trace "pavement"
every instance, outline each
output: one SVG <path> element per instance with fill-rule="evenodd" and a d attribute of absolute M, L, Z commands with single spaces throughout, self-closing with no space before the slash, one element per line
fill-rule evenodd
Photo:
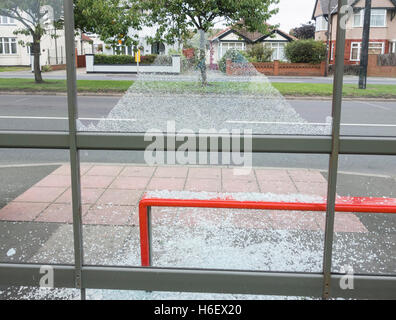
<path fill-rule="evenodd" d="M 247 176 L 233 175 L 233 169 L 222 168 L 176 167 L 107 166 L 93 165 L 85 165 L 81 167 L 82 183 L 82 207 L 83 223 L 88 224 L 119 225 L 138 225 L 137 206 L 143 194 L 150 190 L 158 190 L 235 193 L 266 193 L 316 195 L 324 197 L 327 192 L 327 182 L 319 172 L 306 170 L 277 170 L 255 169 Z M 13 200 L 0 210 L 0 221 L 14 221 L 56 223 L 72 223 L 71 209 L 70 170 L 66 164 L 50 174 Z M 324 215 L 313 213 L 290 213 L 274 212 L 266 215 L 258 221 L 260 225 L 265 224 L 268 228 L 281 229 L 324 230 Z M 338 214 L 335 226 L 335 232 L 368 232 L 365 228 L 353 214 Z M 241 223 L 257 228 L 253 219 L 246 218 L 242 221 L 235 221 L 237 227 Z M 177 219 L 180 224 L 184 220 Z"/>
<path fill-rule="evenodd" d="M 87 74 L 85 68 L 79 68 L 77 71 L 77 79 L 80 80 L 136 80 L 137 78 L 136 74 Z M 294 76 L 290 77 L 270 76 L 267 78 L 272 82 L 301 83 L 333 83 L 333 76 L 325 77 L 298 77 Z M 0 73 L 0 78 L 34 78 L 30 71 L 19 71 L 15 72 L 4 72 Z M 396 78 L 390 78 L 368 77 L 367 82 L 369 84 L 385 84 L 387 85 L 396 84 Z M 66 70 L 60 70 L 58 71 L 53 71 L 43 74 L 44 79 L 66 79 Z M 358 84 L 358 77 L 346 75 L 344 78 L 344 84 Z"/>
<path fill-rule="evenodd" d="M 228 167 L 166 166 L 151 167 L 142 165 L 83 163 L 81 167 L 84 253 L 84 263 L 90 265 L 138 266 L 140 262 L 137 207 L 139 200 L 146 191 L 163 190 L 230 193 L 236 194 L 253 193 L 295 194 L 320 197 L 326 194 L 326 174 L 317 170 L 253 168 L 252 172 L 245 176 L 235 176 L 233 169 Z M 321 272 L 324 231 L 324 213 L 250 210 L 187 208 L 153 208 L 153 235 L 154 265 L 162 267 L 178 267 L 309 272 Z M 11 168 L 0 168 L 0 172 L 14 170 L 15 184 L 10 186 L 6 203 L 0 206 L 0 262 L 11 262 L 48 264 L 52 263 L 73 264 L 73 236 L 70 188 L 70 167 L 66 164 Z M 338 272 L 346 265 L 353 266 L 356 273 L 395 274 L 396 219 L 393 215 L 336 213 L 335 228 L 333 271 Z M 52 290 L 42 290 L 30 288 L 0 288 L 0 299 L 78 299 L 78 292 L 64 289 Z M 88 299 L 165 299 L 175 296 L 168 293 L 127 292 L 98 290 L 89 290 Z M 185 298 L 253 299 L 269 297 L 226 295 L 205 295 L 185 294 Z M 367 189 L 363 189 L 354 191 L 360 195 L 370 195 Z M 341 177 L 341 192 L 348 190 Z M 34 172 L 36 176 L 28 175 L 28 171 Z M 357 176 L 354 184 L 360 183 Z"/>

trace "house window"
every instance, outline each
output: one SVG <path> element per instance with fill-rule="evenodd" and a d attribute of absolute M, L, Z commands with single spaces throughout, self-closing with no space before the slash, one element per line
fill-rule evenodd
<path fill-rule="evenodd" d="M 361 10 L 357 12 L 354 15 L 354 19 L 353 26 L 356 27 L 362 27 L 363 23 L 363 14 L 364 10 Z"/>
<path fill-rule="evenodd" d="M 224 56 L 227 51 L 231 49 L 235 49 L 237 50 L 244 51 L 245 49 L 245 43 L 243 42 L 222 42 L 221 45 L 221 54 L 220 58 Z"/>
<path fill-rule="evenodd" d="M 334 60 L 334 53 L 335 45 L 333 42 L 331 45 L 331 56 L 330 60 Z"/>
<path fill-rule="evenodd" d="M 371 27 L 386 27 L 386 20 L 387 10 L 385 9 L 372 9 L 371 12 L 371 22 L 370 20 Z M 363 9 L 354 14 L 354 19 L 353 26 L 356 27 L 363 27 L 364 17 L 364 9 Z"/>
<path fill-rule="evenodd" d="M 370 43 L 369 46 L 369 54 L 383 54 L 384 52 L 384 43 L 380 42 L 376 42 L 378 43 Z"/>
<path fill-rule="evenodd" d="M 0 38 L 0 54 L 17 54 L 17 47 L 16 38 Z"/>
<path fill-rule="evenodd" d="M 371 27 L 386 27 L 386 13 L 387 13 L 386 9 L 372 9 L 371 14 Z"/>
<path fill-rule="evenodd" d="M 272 56 L 272 60 L 279 60 L 281 61 L 286 60 L 285 57 L 285 43 L 283 42 L 270 42 L 272 43 L 267 43 L 266 46 L 269 46 L 273 51 Z"/>
<path fill-rule="evenodd" d="M 391 42 L 390 47 L 390 53 L 396 53 L 396 41 L 392 41 L 394 42 Z"/>
<path fill-rule="evenodd" d="M 154 54 L 160 55 L 165 54 L 165 51 L 166 49 L 164 44 L 160 42 L 156 42 L 152 44 L 151 49 L 151 53 Z"/>
<path fill-rule="evenodd" d="M 359 61 L 360 59 L 360 43 L 352 43 L 351 50 L 351 55 L 350 60 L 353 61 Z"/>
<path fill-rule="evenodd" d="M 4 16 L 0 16 L 0 24 L 5 25 L 15 24 L 15 20 L 12 18 Z"/>
<path fill-rule="evenodd" d="M 323 17 L 325 16 L 320 16 L 316 18 L 316 31 L 327 31 L 328 29 L 328 21 Z"/>
<path fill-rule="evenodd" d="M 351 55 L 350 60 L 353 61 L 360 61 L 361 49 L 361 43 L 356 43 L 356 42 L 351 44 Z M 384 52 L 384 43 L 382 42 L 372 42 L 370 43 L 369 44 L 369 54 L 383 54 Z"/>

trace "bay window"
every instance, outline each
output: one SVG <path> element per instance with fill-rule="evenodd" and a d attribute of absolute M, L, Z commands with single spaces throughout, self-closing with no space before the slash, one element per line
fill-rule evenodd
<path fill-rule="evenodd" d="M 360 61 L 361 49 L 361 43 L 355 42 L 351 44 L 351 53 L 350 60 L 353 61 Z M 370 42 L 369 45 L 369 54 L 383 54 L 384 52 L 384 42 Z"/>
<path fill-rule="evenodd" d="M 285 43 L 283 42 L 272 42 L 271 44 L 270 42 L 270 47 L 271 47 L 273 51 L 272 56 L 272 60 L 278 60 L 282 61 L 285 60 Z"/>
<path fill-rule="evenodd" d="M 245 49 L 245 43 L 243 42 L 221 42 L 220 45 L 221 50 L 219 50 L 220 56 L 220 58 L 224 56 L 227 51 L 231 49 L 235 49 L 237 50 L 244 51 Z"/>
<path fill-rule="evenodd" d="M 328 29 L 328 22 L 325 18 L 324 16 L 320 16 L 316 18 L 316 31 L 327 31 Z"/>

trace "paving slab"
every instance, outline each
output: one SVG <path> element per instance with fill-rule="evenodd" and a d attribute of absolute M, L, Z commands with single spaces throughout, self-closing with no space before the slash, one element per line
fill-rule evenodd
<path fill-rule="evenodd" d="M 125 165 L 112 165 L 90 164 L 81 164 L 83 217 L 84 223 L 98 225 L 114 225 L 125 226 L 138 224 L 138 203 L 145 192 L 151 190 L 163 190 L 229 193 L 251 193 L 298 194 L 326 196 L 327 192 L 326 180 L 319 171 L 303 169 L 253 169 L 245 175 L 239 175 L 231 168 L 161 166 L 157 167 Z M 44 177 L 9 204 L 0 210 L 0 220 L 7 221 L 33 221 L 45 223 L 72 223 L 71 205 L 70 170 L 69 165 L 63 165 Z M 267 215 L 262 222 L 255 219 L 248 223 L 249 215 L 245 215 L 243 224 L 247 226 L 254 226 L 261 225 L 281 230 L 324 230 L 324 215 L 318 214 L 262 211 L 262 215 Z M 349 214 L 336 216 L 335 227 L 335 232 L 368 232 L 356 215 Z M 190 226 L 196 218 L 179 218 Z M 208 223 L 216 223 L 212 216 L 201 213 L 201 217 L 208 217 Z M 182 216 L 188 216 L 191 209 L 185 209 Z"/>

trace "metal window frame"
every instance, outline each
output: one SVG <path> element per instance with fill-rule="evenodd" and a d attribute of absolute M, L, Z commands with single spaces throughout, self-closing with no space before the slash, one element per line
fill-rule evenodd
<path fill-rule="evenodd" d="M 32 148 L 69 150 L 71 167 L 73 216 L 74 251 L 75 261 L 74 265 L 54 265 L 55 288 L 76 288 L 81 290 L 81 298 L 85 299 L 85 289 L 106 289 L 217 293 L 230 293 L 268 295 L 302 296 L 323 298 L 396 299 L 396 275 L 354 275 L 355 290 L 342 290 L 338 284 L 343 275 L 331 272 L 334 226 L 335 204 L 339 154 L 378 155 L 396 155 L 396 138 L 366 137 L 340 137 L 340 116 L 342 96 L 345 38 L 345 30 L 337 27 L 336 60 L 333 97 L 333 119 L 332 136 L 293 136 L 259 135 L 253 137 L 253 153 L 284 153 L 329 154 L 328 204 L 327 204 L 322 273 L 280 272 L 168 268 L 123 267 L 105 266 L 91 266 L 83 264 L 83 257 L 81 207 L 81 194 L 78 150 L 119 150 L 142 151 L 148 146 L 149 142 L 144 141 L 144 134 L 110 133 L 92 133 L 76 132 L 77 102 L 73 6 L 71 0 L 64 0 L 67 58 L 67 71 L 69 126 L 69 132 L 36 132 L 4 131 L 0 132 L 0 148 Z M 10 263 L 0 263 L 0 284 L 7 286 L 39 286 L 40 270 L 41 264 Z M 175 151 L 179 147 L 178 143 L 174 146 L 166 146 L 164 150 Z M 338 0 L 338 8 L 346 4 L 346 0 Z M 338 26 L 343 15 L 339 14 Z M 223 150 L 220 143 L 218 151 Z"/>

